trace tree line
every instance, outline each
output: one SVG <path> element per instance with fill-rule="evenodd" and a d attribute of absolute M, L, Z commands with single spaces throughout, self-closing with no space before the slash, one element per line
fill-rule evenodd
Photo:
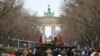
<path fill-rule="evenodd" d="M 94 48 L 100 47 L 100 40 L 99 42 L 100 38 L 100 0 L 64 0 L 61 7 L 62 11 L 61 20 L 60 18 L 59 22 L 64 25 L 62 29 L 62 34 L 65 39 L 66 39 L 67 43 L 74 45 L 74 44 L 77 45 L 81 46 L 82 47 L 94 47 L 92 48 L 96 47 Z"/>
<path fill-rule="evenodd" d="M 37 16 L 35 14 L 31 15 L 30 14 L 28 11 L 29 10 L 27 10 L 23 7 L 24 1 L 22 0 L 0 0 L 0 43 L 4 43 L 3 44 L 10 42 L 7 40 L 17 39 L 24 40 L 28 40 L 33 41 L 37 39 L 36 37 L 38 37 L 40 33 L 38 29 L 37 28 L 37 24 L 36 26 L 37 20 L 36 21 Z"/>

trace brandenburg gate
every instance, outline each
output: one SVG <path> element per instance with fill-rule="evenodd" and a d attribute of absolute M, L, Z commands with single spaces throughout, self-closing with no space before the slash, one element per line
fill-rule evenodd
<path fill-rule="evenodd" d="M 39 17 L 38 19 L 41 24 L 38 26 L 40 31 L 42 34 L 42 43 L 50 43 L 50 41 L 51 41 L 55 38 L 53 37 L 57 37 L 61 35 L 61 27 L 59 23 L 58 25 L 58 21 L 59 17 L 55 17 L 54 14 L 54 12 L 52 12 L 50 6 L 48 4 L 48 8 L 47 11 L 44 12 L 44 17 Z"/>

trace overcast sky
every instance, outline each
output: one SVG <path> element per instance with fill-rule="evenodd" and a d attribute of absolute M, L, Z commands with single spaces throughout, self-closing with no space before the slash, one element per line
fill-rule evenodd
<path fill-rule="evenodd" d="M 37 12 L 39 16 L 44 16 L 44 11 L 47 11 L 48 5 L 49 4 L 51 5 L 49 6 L 53 9 L 51 10 L 55 12 L 55 16 L 59 16 L 60 10 L 60 5 L 62 0 L 26 0 L 24 4 L 24 7 L 30 11 L 31 13 L 36 12 Z"/>

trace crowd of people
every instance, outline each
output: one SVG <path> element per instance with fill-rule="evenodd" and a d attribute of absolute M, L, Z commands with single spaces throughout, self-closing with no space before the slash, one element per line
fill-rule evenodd
<path fill-rule="evenodd" d="M 92 48 L 88 49 L 86 48 L 82 49 L 70 48 L 65 49 L 67 48 L 60 49 L 62 48 L 53 48 L 55 49 L 48 48 L 44 49 L 40 48 L 35 48 L 33 49 L 25 49 L 21 52 L 17 51 L 15 52 L 16 56 L 100 56 L 100 49 L 90 49 Z"/>

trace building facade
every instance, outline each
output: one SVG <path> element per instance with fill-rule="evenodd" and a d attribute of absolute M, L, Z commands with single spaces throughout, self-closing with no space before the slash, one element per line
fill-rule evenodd
<path fill-rule="evenodd" d="M 48 7 L 47 11 L 44 12 L 44 16 L 42 17 L 38 17 L 38 21 L 42 24 L 38 25 L 38 27 L 42 35 L 42 43 L 47 43 L 47 44 L 51 42 L 53 39 L 54 41 L 54 37 L 57 37 L 61 35 L 61 25 L 58 23 L 59 17 L 55 17 L 54 14 L 55 13 L 51 11 L 50 5 L 48 5 Z"/>

